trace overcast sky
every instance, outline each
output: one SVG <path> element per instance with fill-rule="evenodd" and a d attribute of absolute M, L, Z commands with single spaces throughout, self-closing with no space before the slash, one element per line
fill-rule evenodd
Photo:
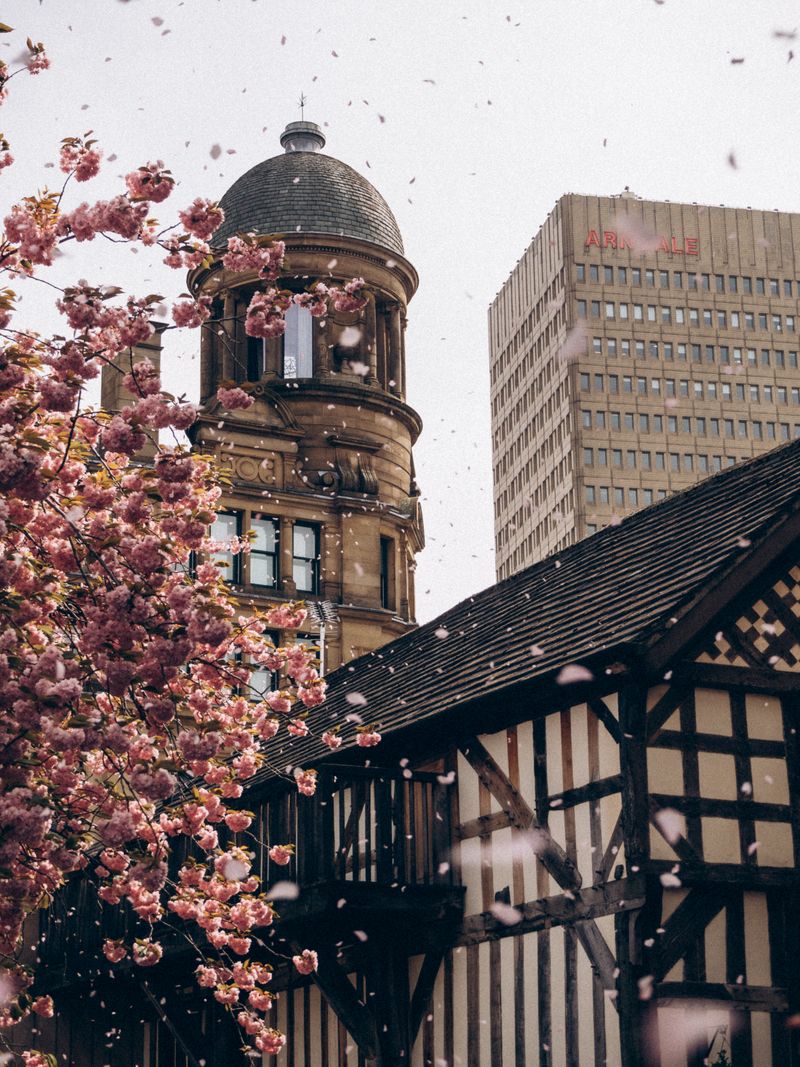
<path fill-rule="evenodd" d="M 120 191 L 119 175 L 150 159 L 163 158 L 180 184 L 160 217 L 201 195 L 217 198 L 250 166 L 281 151 L 277 138 L 287 122 L 297 119 L 300 91 L 309 97 L 305 116 L 326 128 L 327 151 L 364 173 L 391 204 L 422 283 L 409 311 L 408 398 L 426 424 L 415 454 L 429 540 L 417 572 L 418 616 L 422 622 L 494 581 L 486 312 L 488 305 L 558 197 L 566 192 L 615 194 L 627 186 L 643 197 L 799 211 L 800 42 L 786 38 L 800 26 L 798 3 L 761 0 L 372 0 L 282 0 L 5 0 L 2 18 L 19 32 L 0 40 L 0 48 L 15 54 L 27 35 L 46 44 L 53 68 L 36 79 L 20 76 L 12 81 L 1 124 L 19 164 L 0 176 L 0 207 L 59 177 L 52 164 L 62 137 L 93 129 L 107 156 L 117 155 L 93 184 L 72 189 L 72 198 L 93 199 Z M 61 279 L 121 284 L 135 294 L 181 292 L 183 278 L 142 254 L 73 245 L 57 268 Z M 172 334 L 164 354 L 166 384 L 196 396 L 199 357 Z M 55 327 L 46 287 L 25 284 L 24 323 L 43 329 Z"/>

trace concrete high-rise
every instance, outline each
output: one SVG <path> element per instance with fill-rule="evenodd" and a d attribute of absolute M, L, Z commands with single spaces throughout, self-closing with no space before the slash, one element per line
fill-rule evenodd
<path fill-rule="evenodd" d="M 558 202 L 491 305 L 489 314 L 493 448 L 495 533 L 498 578 L 505 577 L 638 508 L 800 433 L 800 386 L 798 321 L 800 289 L 800 214 L 640 200 L 628 191 L 615 198 L 566 194 Z"/>

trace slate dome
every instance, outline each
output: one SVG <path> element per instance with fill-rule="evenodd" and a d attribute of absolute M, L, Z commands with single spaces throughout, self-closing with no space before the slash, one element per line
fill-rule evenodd
<path fill-rule="evenodd" d="M 386 250 L 403 255 L 403 243 L 395 217 L 385 200 L 369 181 L 348 165 L 319 151 L 326 143 L 321 129 L 312 122 L 295 122 L 288 125 L 280 138 L 286 152 L 255 165 L 232 185 L 220 200 L 226 218 L 211 240 L 214 248 L 224 247 L 228 238 L 239 232 L 290 235 L 294 233 L 346 236 L 370 242 Z"/>

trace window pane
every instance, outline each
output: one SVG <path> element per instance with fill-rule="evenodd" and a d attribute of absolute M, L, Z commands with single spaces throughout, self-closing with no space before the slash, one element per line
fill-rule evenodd
<path fill-rule="evenodd" d="M 311 561 L 305 561 L 295 558 L 293 562 L 293 579 L 298 590 L 309 591 L 313 591 L 314 586 L 313 577 L 313 566 Z"/>
<path fill-rule="evenodd" d="M 275 561 L 273 556 L 269 555 L 258 555 L 251 552 L 250 561 L 250 579 L 252 585 L 275 587 Z"/>
<path fill-rule="evenodd" d="M 300 524 L 295 524 L 293 530 L 293 553 L 295 556 L 302 557 L 309 559 L 315 558 L 317 553 L 316 542 L 316 530 L 312 527 Z"/>
<path fill-rule="evenodd" d="M 312 317 L 308 309 L 292 304 L 287 311 L 285 316 L 286 328 L 284 335 L 284 378 L 304 378 L 311 377 L 313 373 L 313 363 L 312 354 L 313 350 Z"/>
<path fill-rule="evenodd" d="M 276 543 L 276 529 L 274 521 L 270 519 L 259 519 L 254 517 L 251 522 L 251 530 L 254 532 L 255 536 L 252 542 L 252 550 L 259 552 L 267 552 L 271 553 L 275 551 Z"/>

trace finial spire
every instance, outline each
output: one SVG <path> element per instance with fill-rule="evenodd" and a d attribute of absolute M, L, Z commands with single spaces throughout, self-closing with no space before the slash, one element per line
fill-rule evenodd
<path fill-rule="evenodd" d="M 304 119 L 304 106 L 307 101 L 305 94 L 301 92 L 299 100 L 299 106 L 301 114 L 301 121 L 305 120 Z"/>
<path fill-rule="evenodd" d="M 290 122 L 281 135 L 280 141 L 286 152 L 318 152 L 325 146 L 325 137 L 323 131 L 317 124 L 301 119 L 300 121 Z M 300 101 L 301 113 L 306 101 L 305 95 L 301 94 Z"/>

